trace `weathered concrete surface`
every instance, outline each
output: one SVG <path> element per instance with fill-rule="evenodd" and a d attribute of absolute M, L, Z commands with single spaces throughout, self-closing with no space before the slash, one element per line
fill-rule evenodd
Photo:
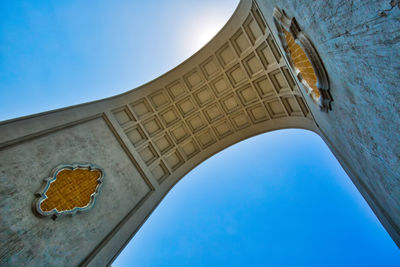
<path fill-rule="evenodd" d="M 307 34 L 317 49 L 329 75 L 333 101 L 333 110 L 327 114 L 319 112 L 310 100 L 306 98 L 325 139 L 359 189 L 377 214 L 379 218 L 396 242 L 400 245 L 400 97 L 400 9 L 398 1 L 386 1 L 312 0 L 293 1 L 289 0 L 259 0 L 259 4 L 269 24 L 273 25 L 272 13 L 274 6 L 283 9 L 291 17 L 295 17 L 303 31 Z"/>
<path fill-rule="evenodd" d="M 0 235 L 1 239 L 0 254 L 0 266 L 66 266 L 75 266 L 82 262 L 85 258 L 125 216 L 151 190 L 140 173 L 136 170 L 116 139 L 102 118 L 96 119 L 11 147 L 0 153 Z M 55 221 L 49 218 L 39 218 L 34 216 L 30 206 L 35 198 L 33 194 L 41 185 L 43 179 L 49 176 L 49 166 L 54 166 L 61 162 L 87 162 L 94 162 L 107 168 L 102 191 L 97 199 L 96 204 L 90 212 L 79 214 L 72 218 L 59 218 Z"/>

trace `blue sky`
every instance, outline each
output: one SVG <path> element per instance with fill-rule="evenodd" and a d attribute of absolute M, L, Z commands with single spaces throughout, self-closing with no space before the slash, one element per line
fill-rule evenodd
<path fill-rule="evenodd" d="M 239 143 L 210 158 L 183 178 L 165 198 L 114 263 L 114 266 L 400 266 L 400 252 L 322 140 L 313 133 L 300 130 L 284 130 L 257 136 Z M 122 1 L 89 0 L 85 1 L 16 1 L 0 1 L 0 120 L 3 120 L 111 96 L 143 84 L 174 67 L 199 49 L 223 26 L 235 9 L 238 0 Z"/>
<path fill-rule="evenodd" d="M 398 249 L 377 219 L 321 138 L 312 132 L 296 129 L 291 129 L 263 134 L 241 142 L 224 150 L 206 161 L 192 171 L 179 182 L 164 199 L 113 264 L 115 266 L 296 266 L 400 266 L 400 254 Z"/>
<path fill-rule="evenodd" d="M 151 80 L 166 72 L 186 59 L 203 46 L 225 24 L 238 4 L 238 0 L 207 0 L 197 1 L 189 0 L 159 1 L 154 0 L 144 1 L 120 0 L 116 1 L 96 0 L 70 0 L 48 1 L 0 0 L 0 120 L 12 118 L 103 98 L 127 91 Z"/>

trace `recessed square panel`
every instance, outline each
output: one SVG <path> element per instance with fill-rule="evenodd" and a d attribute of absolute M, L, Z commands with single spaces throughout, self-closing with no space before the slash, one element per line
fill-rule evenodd
<path fill-rule="evenodd" d="M 194 69 L 188 73 L 184 75 L 184 79 L 189 89 L 191 90 L 201 85 L 204 81 L 200 73 L 197 69 Z"/>
<path fill-rule="evenodd" d="M 148 166 L 158 158 L 158 155 L 151 143 L 149 143 L 145 146 L 138 152 L 141 157 L 146 164 Z"/>
<path fill-rule="evenodd" d="M 297 95 L 295 96 L 298 103 L 302 111 L 304 116 L 307 116 L 309 112 L 309 110 L 302 97 L 301 96 L 297 96 Z"/>
<path fill-rule="evenodd" d="M 277 63 L 276 57 L 275 56 L 269 46 L 264 42 L 256 49 L 256 51 L 265 69 L 269 69 L 272 65 Z"/>
<path fill-rule="evenodd" d="M 248 84 L 242 87 L 237 90 L 237 93 L 243 105 L 247 105 L 252 103 L 258 100 L 258 97 L 256 93 L 252 87 L 251 84 Z"/>
<path fill-rule="evenodd" d="M 128 138 L 135 147 L 136 147 L 143 143 L 147 140 L 147 138 L 143 130 L 139 125 L 135 125 L 135 126 L 128 128 L 125 132 Z"/>
<path fill-rule="evenodd" d="M 179 111 L 182 115 L 184 117 L 190 114 L 196 110 L 197 109 L 191 97 L 189 96 L 181 100 L 176 104 Z"/>
<path fill-rule="evenodd" d="M 239 101 L 238 100 L 233 93 L 231 93 L 220 100 L 221 104 L 223 108 L 226 113 L 231 113 L 239 109 L 240 107 Z"/>
<path fill-rule="evenodd" d="M 170 168 L 173 171 L 180 167 L 184 162 L 184 160 L 182 156 L 178 150 L 175 150 L 175 151 L 165 157 L 165 161 L 166 163 Z"/>
<path fill-rule="evenodd" d="M 143 98 L 136 101 L 134 103 L 130 104 L 130 106 L 135 114 L 139 119 L 141 119 L 153 113 L 153 111 L 150 105 L 146 99 L 144 98 Z"/>
<path fill-rule="evenodd" d="M 156 164 L 152 167 L 151 172 L 153 176 L 157 181 L 160 185 L 169 175 L 169 173 L 168 169 L 163 161 L 160 161 L 160 162 Z"/>
<path fill-rule="evenodd" d="M 268 46 L 269 46 L 277 62 L 279 62 L 281 58 L 281 55 L 278 48 L 277 47 L 277 46 L 271 35 L 269 35 L 267 39 Z"/>
<path fill-rule="evenodd" d="M 165 90 L 163 89 L 161 89 L 149 95 L 149 98 L 154 108 L 158 110 L 159 109 L 163 108 L 169 104 L 170 102 L 169 98 Z"/>
<path fill-rule="evenodd" d="M 177 80 L 172 83 L 166 86 L 166 88 L 172 99 L 175 100 L 185 95 L 186 94 L 186 90 L 184 84 L 179 80 Z"/>
<path fill-rule="evenodd" d="M 295 88 L 295 83 L 287 67 L 282 67 L 281 70 L 285 77 L 288 84 L 292 90 Z"/>
<path fill-rule="evenodd" d="M 134 121 L 134 117 L 133 116 L 127 107 L 126 106 L 113 111 L 114 116 L 115 118 L 121 126 L 126 126 L 130 122 Z"/>
<path fill-rule="evenodd" d="M 231 125 L 229 121 L 230 120 L 225 119 L 220 122 L 217 123 L 213 128 L 215 132 L 216 133 L 218 138 L 221 139 L 233 133 L 233 130 Z"/>
<path fill-rule="evenodd" d="M 200 151 L 199 147 L 196 142 L 193 138 L 192 138 L 185 142 L 181 145 L 181 150 L 183 153 L 186 159 L 188 160 L 194 156 Z"/>
<path fill-rule="evenodd" d="M 190 136 L 190 133 L 187 128 L 183 123 L 181 123 L 177 125 L 177 126 L 170 130 L 171 135 L 176 143 L 180 143 L 181 142 Z"/>
<path fill-rule="evenodd" d="M 207 85 L 194 92 L 193 95 L 194 97 L 199 106 L 202 107 L 209 103 L 213 101 L 215 97 L 214 96 L 212 92 Z"/>
<path fill-rule="evenodd" d="M 231 41 L 238 55 L 241 56 L 247 50 L 251 47 L 251 45 L 244 33 L 240 28 L 234 35 L 231 39 Z"/>
<path fill-rule="evenodd" d="M 260 61 L 254 53 L 251 53 L 250 55 L 246 57 L 243 61 L 243 63 L 249 76 L 252 77 L 256 76 L 258 74 L 264 70 L 262 65 Z"/>
<path fill-rule="evenodd" d="M 163 154 L 170 150 L 170 149 L 174 147 L 174 144 L 172 140 L 169 136 L 168 133 L 164 133 L 158 138 L 154 140 L 154 144 L 155 146 L 161 154 Z"/>
<path fill-rule="evenodd" d="M 276 118 L 285 117 L 286 115 L 285 109 L 278 98 L 272 100 L 271 101 L 265 102 L 265 105 L 271 118 Z"/>
<path fill-rule="evenodd" d="M 252 13 L 258 25 L 262 31 L 264 34 L 266 30 L 266 24 L 261 14 L 261 13 L 255 4 L 253 3 L 251 10 Z"/>
<path fill-rule="evenodd" d="M 281 93 L 290 91 L 290 88 L 286 79 L 282 72 L 278 69 L 268 74 L 270 79 L 272 82 L 275 88 L 278 93 Z"/>
<path fill-rule="evenodd" d="M 210 128 L 208 128 L 200 132 L 196 135 L 196 139 L 197 139 L 202 149 L 204 149 L 215 143 L 217 140 L 214 134 Z"/>
<path fill-rule="evenodd" d="M 228 82 L 223 75 L 220 75 L 220 76 L 216 78 L 210 82 L 210 85 L 214 92 L 217 96 L 220 96 L 230 91 L 231 89 L 231 88 Z"/>
<path fill-rule="evenodd" d="M 207 80 L 213 77 L 219 73 L 220 69 L 216 60 L 213 56 L 211 57 L 210 57 L 204 62 L 200 65 L 200 67 L 202 70 Z"/>
<path fill-rule="evenodd" d="M 257 91 L 261 98 L 265 98 L 270 97 L 276 95 L 272 85 L 267 76 L 262 76 L 253 82 L 254 85 Z"/>
<path fill-rule="evenodd" d="M 236 58 L 234 52 L 228 43 L 225 43 L 217 52 L 217 57 L 224 68 L 234 62 Z"/>
<path fill-rule="evenodd" d="M 253 123 L 259 123 L 263 121 L 265 121 L 269 119 L 269 117 L 263 105 L 261 104 L 255 104 L 247 109 L 247 111 Z"/>
<path fill-rule="evenodd" d="M 146 120 L 142 123 L 144 128 L 149 135 L 151 137 L 157 134 L 163 130 L 163 127 L 161 123 L 157 117 L 155 116 L 153 116 Z"/>
<path fill-rule="evenodd" d="M 186 121 L 190 129 L 193 133 L 200 131 L 202 129 L 207 126 L 207 123 L 203 116 L 200 112 L 198 112 L 189 117 Z"/>
<path fill-rule="evenodd" d="M 204 114 L 209 123 L 212 123 L 223 117 L 224 115 L 217 103 L 214 103 L 207 107 L 203 110 L 203 114 Z"/>
<path fill-rule="evenodd" d="M 170 106 L 161 112 L 159 114 L 163 122 L 166 127 L 169 127 L 180 120 L 180 118 L 177 112 L 173 106 Z"/>
<path fill-rule="evenodd" d="M 301 109 L 295 98 L 292 96 L 286 96 L 281 98 L 283 105 L 284 105 L 289 116 L 303 116 L 302 110 Z"/>
<path fill-rule="evenodd" d="M 249 16 L 244 23 L 244 27 L 247 34 L 250 40 L 253 44 L 260 38 L 263 36 L 263 33 L 256 21 L 250 14 Z"/>
<path fill-rule="evenodd" d="M 238 63 L 237 65 L 236 65 L 227 71 L 227 75 L 233 87 L 236 87 L 248 80 L 248 79 L 245 73 Z"/>
<path fill-rule="evenodd" d="M 231 115 L 230 120 L 231 118 L 232 123 L 237 130 L 243 129 L 251 125 L 251 124 L 246 113 L 243 112 L 245 111 L 240 111 L 236 113 Z"/>

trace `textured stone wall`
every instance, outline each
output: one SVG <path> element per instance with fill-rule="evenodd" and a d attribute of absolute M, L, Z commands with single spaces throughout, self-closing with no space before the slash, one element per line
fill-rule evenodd
<path fill-rule="evenodd" d="M 385 227 L 398 244 L 400 244 L 400 133 L 400 89 L 400 7 L 398 1 L 386 1 L 314 0 L 293 1 L 289 0 L 259 0 L 258 3 L 272 30 L 276 34 L 272 16 L 273 7 L 284 9 L 288 16 L 295 17 L 303 32 L 307 34 L 316 48 L 326 68 L 330 80 L 331 92 L 333 98 L 332 109 L 329 113 L 320 112 L 308 98 L 307 100 L 323 136 L 358 188 L 367 200 Z"/>
<path fill-rule="evenodd" d="M 152 188 L 148 181 L 134 165 L 103 118 L 99 117 L 92 120 L 56 131 L 41 136 L 1 150 L 0 157 L 0 256 L 0 266 L 75 266 L 81 263 L 123 219 L 129 211 L 135 208 L 150 193 Z M 95 163 L 105 168 L 106 175 L 101 194 L 97 199 L 94 208 L 89 212 L 79 214 L 73 217 L 64 217 L 53 220 L 49 218 L 37 218 L 31 209 L 31 205 L 35 198 L 34 193 L 39 190 L 44 178 L 49 177 L 51 168 L 63 162 L 87 162 Z"/>

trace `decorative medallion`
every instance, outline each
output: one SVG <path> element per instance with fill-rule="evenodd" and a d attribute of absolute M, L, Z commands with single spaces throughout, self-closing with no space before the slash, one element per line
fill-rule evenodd
<path fill-rule="evenodd" d="M 82 163 L 75 163 L 73 164 L 65 164 L 57 166 L 51 173 L 50 176 L 44 179 L 45 184 L 41 191 L 35 194 L 38 197 L 33 204 L 35 212 L 41 216 L 52 216 L 54 219 L 62 215 L 75 215 L 77 212 L 86 211 L 94 206 L 96 198 L 100 191 L 100 188 L 103 182 L 104 174 L 103 169 L 93 164 Z"/>
<path fill-rule="evenodd" d="M 275 24 L 278 31 L 279 38 L 284 49 L 287 58 L 298 79 L 303 85 L 314 102 L 318 104 L 323 111 L 331 110 L 331 102 L 333 101 L 329 91 L 329 82 L 327 74 L 322 62 L 315 48 L 309 39 L 301 30 L 295 19 L 287 16 L 283 10 L 282 11 L 275 7 L 273 15 Z"/>

